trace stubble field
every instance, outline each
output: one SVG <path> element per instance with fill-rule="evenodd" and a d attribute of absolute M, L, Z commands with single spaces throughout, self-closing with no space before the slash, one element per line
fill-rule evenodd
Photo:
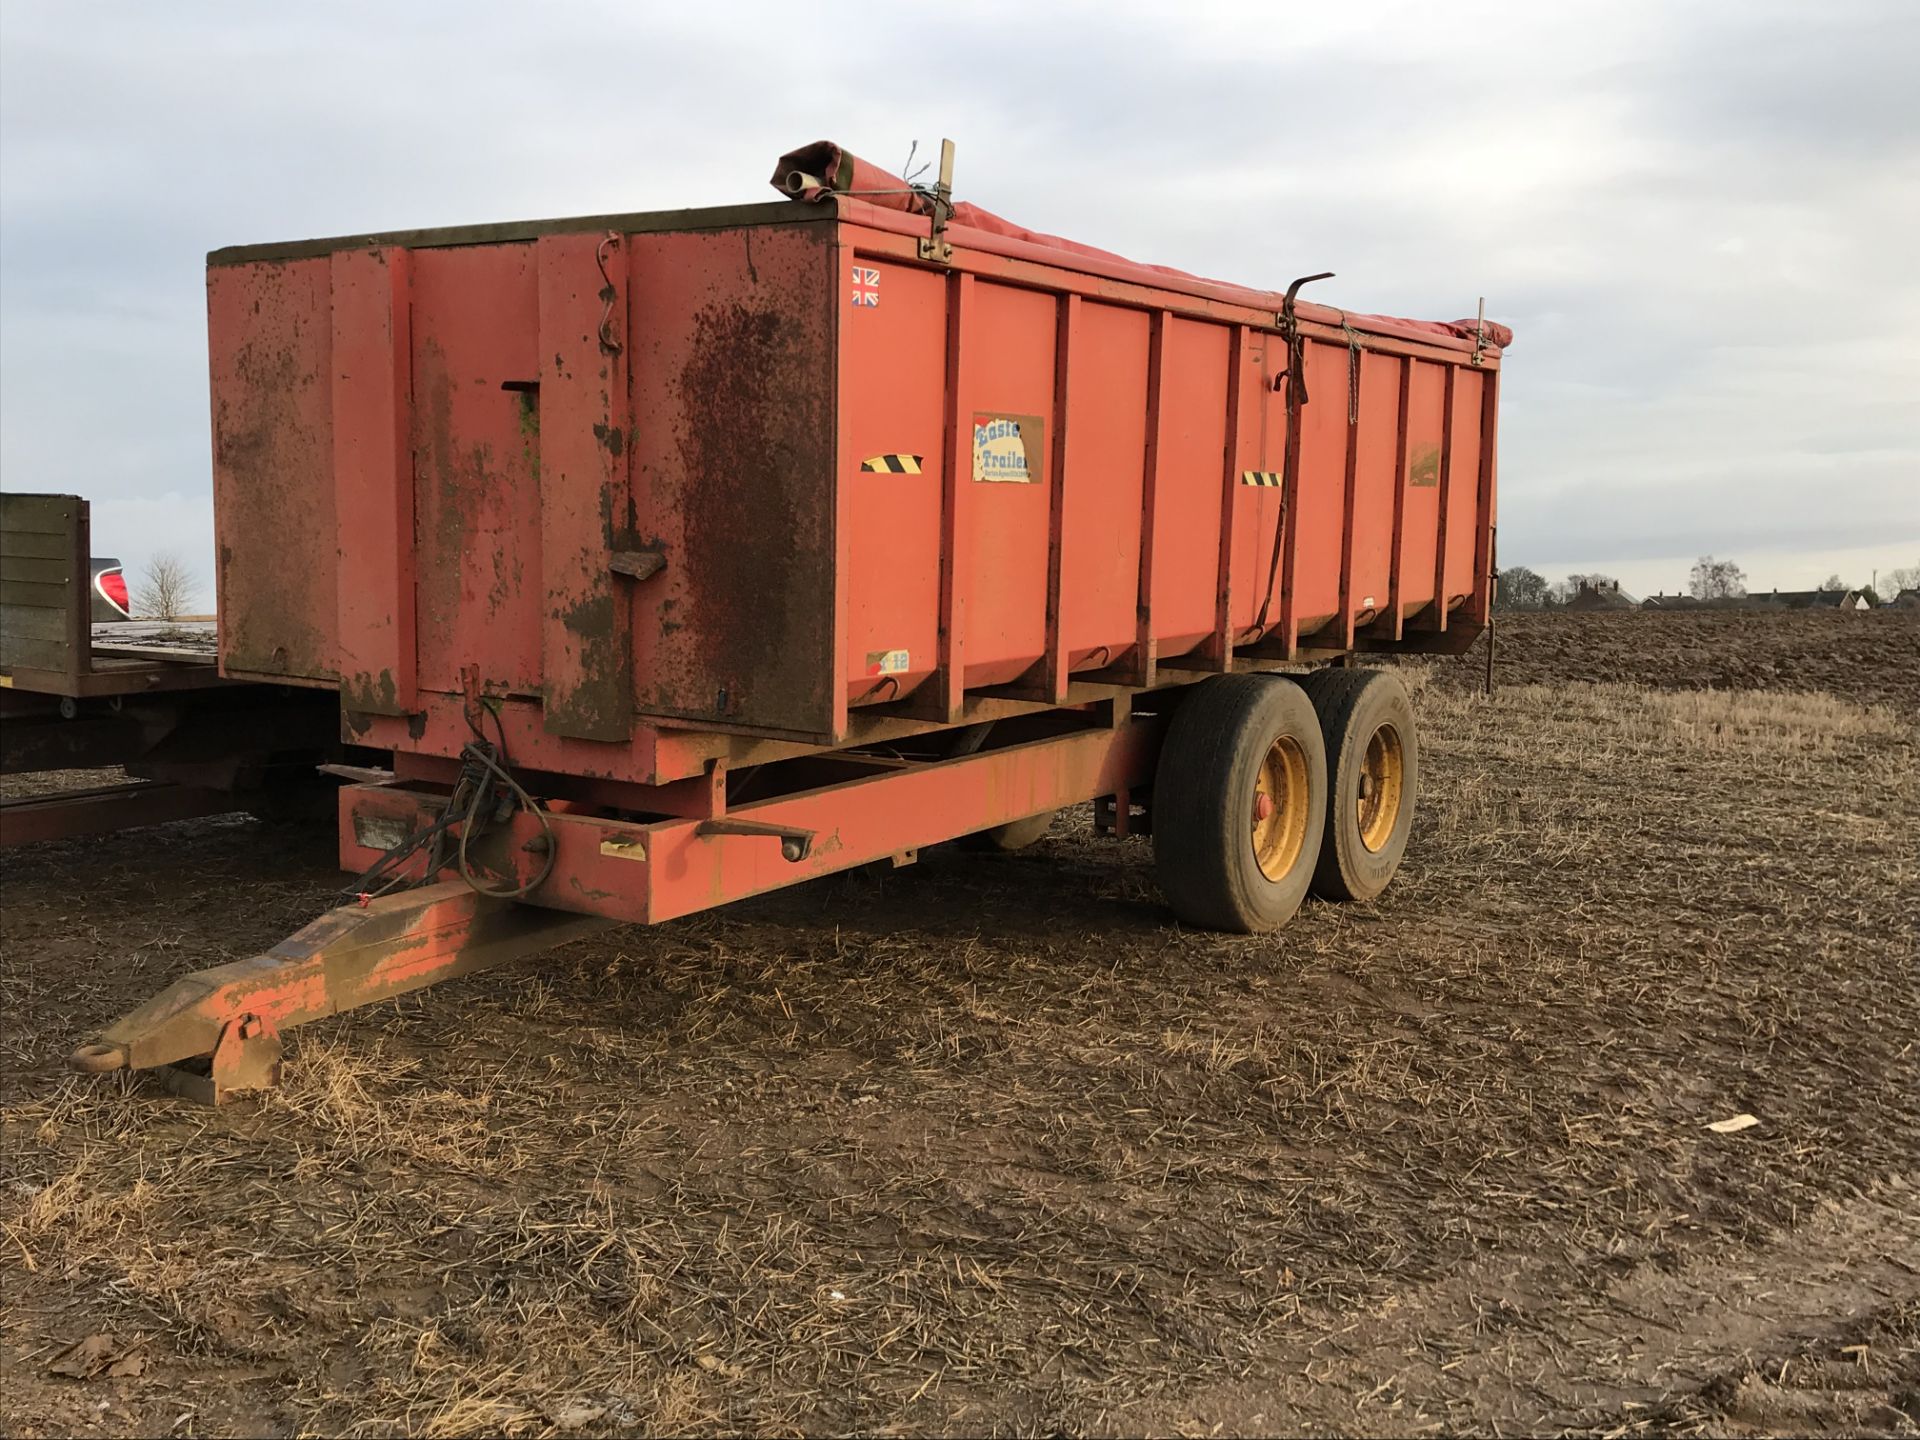
<path fill-rule="evenodd" d="M 1615 615 L 1502 621 L 1500 688 L 1480 696 L 1481 653 L 1406 671 L 1420 714 L 1426 787 L 1406 868 L 1373 906 L 1309 905 L 1283 934 L 1253 940 L 1182 931 L 1157 902 L 1147 841 L 1099 841 L 1077 816 L 1014 856 L 940 850 L 885 878 L 853 874 L 656 930 L 619 930 L 536 961 L 293 1032 L 283 1090 L 213 1112 L 141 1087 L 63 1076 L 57 1057 L 179 973 L 266 948 L 325 908 L 336 885 L 331 836 L 219 819 L 9 852 L 1 862 L 0 1429 L 11 1435 L 955 1432 L 1913 1434 L 1920 1411 L 1920 796 L 1920 616 Z"/>

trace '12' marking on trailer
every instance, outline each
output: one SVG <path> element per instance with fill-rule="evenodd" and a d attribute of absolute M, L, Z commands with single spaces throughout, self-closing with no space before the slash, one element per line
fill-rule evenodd
<path fill-rule="evenodd" d="M 877 269 L 855 265 L 852 269 L 852 306 L 857 307 L 877 307 L 880 302 L 880 273 Z"/>

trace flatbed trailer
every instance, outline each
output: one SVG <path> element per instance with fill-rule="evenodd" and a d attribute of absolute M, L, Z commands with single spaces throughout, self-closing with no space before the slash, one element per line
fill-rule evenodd
<path fill-rule="evenodd" d="M 76 495 L 0 492 L 0 775 L 118 767 L 129 777 L 124 783 L 0 798 L 0 848 L 240 810 L 281 812 L 330 797 L 314 767 L 343 759 L 336 705 L 308 689 L 233 680 L 219 674 L 213 624 L 91 622 L 90 504 Z"/>
<path fill-rule="evenodd" d="M 337 696 L 343 740 L 391 755 L 391 775 L 341 789 L 338 843 L 357 898 L 264 955 L 184 978 L 73 1055 L 76 1069 L 160 1068 L 205 1099 L 272 1083 L 285 1028 L 622 923 L 656 923 L 858 865 L 913 863 L 922 847 L 961 837 L 1017 846 L 1062 808 L 1091 802 L 1103 832 L 1152 834 L 1162 890 L 1187 922 L 1249 932 L 1285 924 L 1307 893 L 1369 899 L 1398 868 L 1414 813 L 1419 753 L 1406 691 L 1387 673 L 1350 666 L 1358 653 L 1459 652 L 1486 626 L 1491 606 L 1497 383 L 1507 331 L 1482 320 L 1435 324 L 1353 314 L 1273 294 L 1145 266 L 1028 231 L 952 200 L 950 148 L 937 185 L 916 188 L 824 143 L 782 157 L 776 204 L 375 235 L 215 251 L 208 268 L 222 676 Z"/>

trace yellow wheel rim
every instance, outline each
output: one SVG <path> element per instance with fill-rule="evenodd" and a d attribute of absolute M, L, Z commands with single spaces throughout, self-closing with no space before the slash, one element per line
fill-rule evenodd
<path fill-rule="evenodd" d="M 1358 793 L 1355 799 L 1358 828 L 1362 843 L 1369 852 L 1377 853 L 1383 850 L 1393 834 L 1400 812 L 1404 790 L 1405 760 L 1402 739 L 1393 725 L 1382 725 L 1368 740 L 1359 778 Z"/>
<path fill-rule="evenodd" d="M 1252 806 L 1252 846 L 1257 865 L 1268 880 L 1281 882 L 1294 867 L 1306 838 L 1309 804 L 1308 767 L 1304 752 L 1291 736 L 1275 738 L 1259 768 Z"/>

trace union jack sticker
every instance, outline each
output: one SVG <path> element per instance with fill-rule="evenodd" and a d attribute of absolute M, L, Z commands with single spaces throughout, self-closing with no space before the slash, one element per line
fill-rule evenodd
<path fill-rule="evenodd" d="M 877 307 L 880 302 L 880 273 L 877 269 L 855 265 L 852 269 L 852 305 L 856 307 Z"/>

